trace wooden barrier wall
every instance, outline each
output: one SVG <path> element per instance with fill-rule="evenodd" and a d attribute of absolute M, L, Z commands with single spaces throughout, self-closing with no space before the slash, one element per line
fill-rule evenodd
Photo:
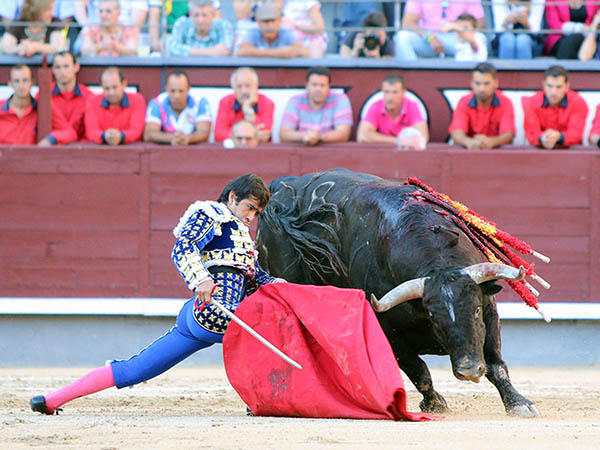
<path fill-rule="evenodd" d="M 174 240 L 171 231 L 188 205 L 198 199 L 215 199 L 226 182 L 242 173 L 255 172 L 269 181 L 279 176 L 342 167 L 400 180 L 413 175 L 497 223 L 499 227 L 527 241 L 536 249 L 552 258 L 551 265 L 538 264 L 538 273 L 554 285 L 552 290 L 543 294 L 541 301 L 600 302 L 600 296 L 600 153 L 591 151 L 531 151 L 500 150 L 487 152 L 471 152 L 444 146 L 423 152 L 403 152 L 356 144 L 309 149 L 300 146 L 272 145 L 250 150 L 226 150 L 214 145 L 191 148 L 174 148 L 140 144 L 121 148 L 100 147 L 91 145 L 61 148 L 0 148 L 0 297 L 187 297 L 189 293 L 169 259 Z M 516 297 L 506 289 L 500 296 L 500 301 L 517 301 Z"/>

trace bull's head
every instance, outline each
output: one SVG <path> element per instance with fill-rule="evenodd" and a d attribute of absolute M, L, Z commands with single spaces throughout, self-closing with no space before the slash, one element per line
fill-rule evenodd
<path fill-rule="evenodd" d="M 524 277 L 524 271 L 503 264 L 483 263 L 470 266 L 466 268 L 446 271 L 431 276 L 408 281 L 398 286 L 389 292 L 379 301 L 372 294 L 371 302 L 375 311 L 382 312 L 411 299 L 422 298 L 425 311 L 429 316 L 433 331 L 437 339 L 443 345 L 450 356 L 455 376 L 459 379 L 478 382 L 480 377 L 485 373 L 483 350 L 486 332 L 483 317 L 484 297 L 496 294 L 502 288 L 493 282 L 498 279 L 519 280 Z"/>

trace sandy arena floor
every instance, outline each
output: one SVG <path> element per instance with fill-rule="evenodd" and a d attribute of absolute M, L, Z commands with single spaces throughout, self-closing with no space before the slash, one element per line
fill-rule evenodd
<path fill-rule="evenodd" d="M 68 403 L 60 416 L 43 416 L 29 411 L 28 398 L 56 389 L 84 374 L 86 369 L 23 369 L 0 368 L 0 448 L 5 449 L 172 449 L 233 448 L 245 449 L 338 448 L 499 449 L 531 449 L 600 448 L 600 368 L 567 368 L 551 369 L 511 368 L 511 377 L 518 390 L 536 403 L 543 417 L 535 419 L 519 419 L 507 417 L 495 388 L 486 380 L 478 384 L 460 382 L 453 378 L 449 370 L 433 370 L 436 389 L 446 397 L 453 412 L 440 422 L 413 423 L 381 421 L 331 420 L 247 417 L 244 405 L 227 381 L 224 370 L 219 367 L 203 368 L 176 368 L 149 382 L 131 389 L 113 389 Z M 405 377 L 409 394 L 409 410 L 418 410 L 419 395 Z"/>

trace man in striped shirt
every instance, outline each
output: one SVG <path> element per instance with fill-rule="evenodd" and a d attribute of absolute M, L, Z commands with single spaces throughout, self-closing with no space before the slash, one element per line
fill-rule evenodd
<path fill-rule="evenodd" d="M 181 17 L 175 22 L 172 33 L 168 40 L 168 50 L 172 56 L 230 56 L 233 44 L 233 30 L 231 24 L 225 19 L 215 17 L 216 12 L 212 0 L 189 0 L 189 16 Z"/>
<path fill-rule="evenodd" d="M 330 88 L 331 78 L 330 71 L 324 67 L 313 67 L 308 70 L 306 78 L 306 92 L 292 97 L 287 104 L 283 116 L 280 128 L 280 142 L 298 142 L 313 146 L 323 142 L 344 142 L 349 140 L 353 121 L 351 105 L 347 96 L 342 92 L 331 92 Z"/>

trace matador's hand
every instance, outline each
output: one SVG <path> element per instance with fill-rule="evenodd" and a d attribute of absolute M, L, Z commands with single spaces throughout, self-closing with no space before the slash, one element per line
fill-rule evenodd
<path fill-rule="evenodd" d="M 208 304 L 212 302 L 212 295 L 218 287 L 217 287 L 212 279 L 210 279 L 205 281 L 198 285 L 195 289 L 196 295 L 197 293 L 197 298 L 200 302 L 204 302 Z"/>

